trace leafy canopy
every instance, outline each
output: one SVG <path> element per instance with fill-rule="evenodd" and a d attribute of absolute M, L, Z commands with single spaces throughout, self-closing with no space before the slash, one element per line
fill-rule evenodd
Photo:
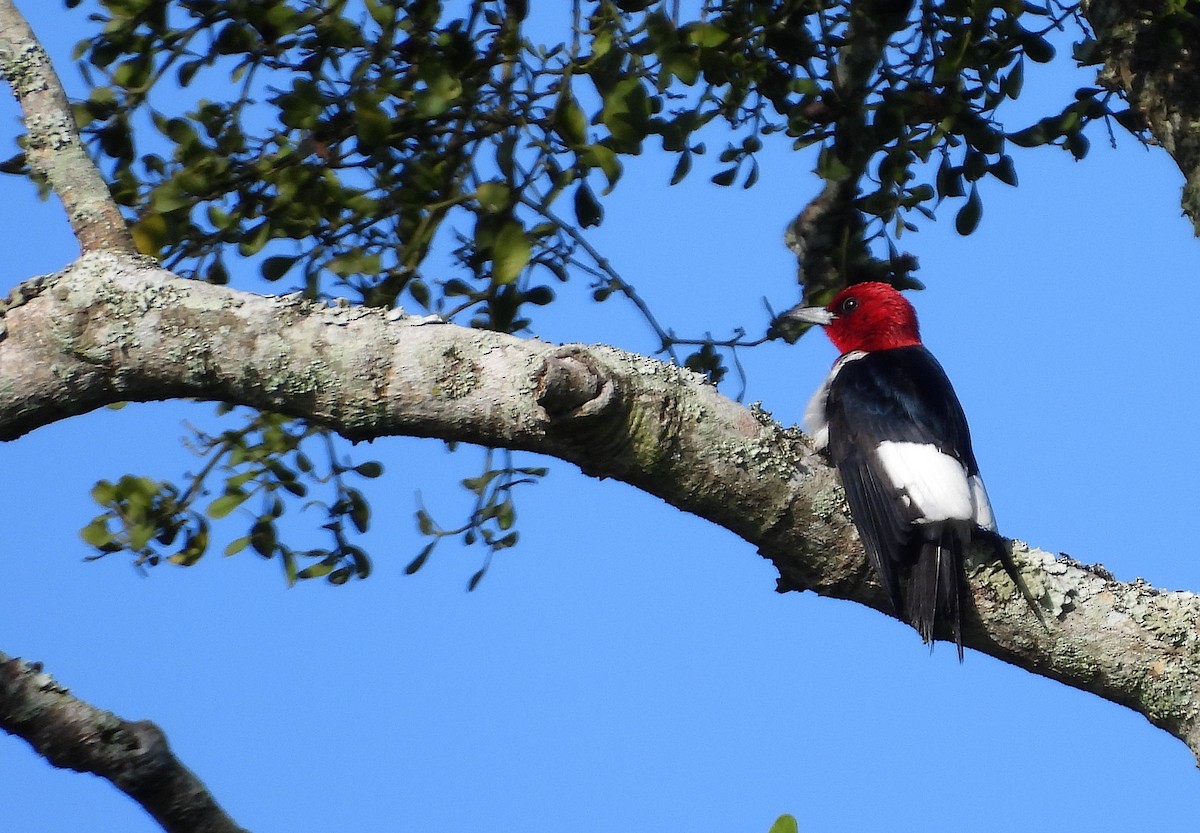
<path fill-rule="evenodd" d="M 98 32 L 76 49 L 92 91 L 76 115 L 128 215 L 137 245 L 178 273 L 221 284 L 253 267 L 264 280 L 321 299 L 434 312 L 474 326 L 515 333 L 536 327 L 537 311 L 580 282 L 596 302 L 627 296 L 670 355 L 720 382 L 731 350 L 753 344 L 738 327 L 730 340 L 681 338 L 663 324 L 585 236 L 604 221 L 604 198 L 622 184 L 623 159 L 652 147 L 667 160 L 672 185 L 692 174 L 705 156 L 704 175 L 720 186 L 752 187 L 759 176 L 759 152 L 767 141 L 817 150 L 817 188 L 789 231 L 805 295 L 816 300 L 863 271 L 912 286 L 916 259 L 897 250 L 896 240 L 945 201 L 961 234 L 970 234 L 982 217 L 981 186 L 989 179 L 1017 185 L 1013 146 L 1056 145 L 1081 158 L 1088 152 L 1084 128 L 1097 119 L 1133 124 L 1128 112 L 1113 113 L 1113 92 L 1092 86 L 1033 124 L 1010 128 L 999 119 L 1005 103 L 1020 96 L 1028 66 L 1055 58 L 1047 33 L 1071 25 L 1078 34 L 1077 58 L 1086 61 L 1091 45 L 1074 7 L 1052 0 L 732 0 L 698 3 L 598 0 L 540 4 L 533 15 L 526 0 L 99 0 L 92 9 Z M 131 477 L 96 487 L 104 511 L 83 533 L 100 552 L 128 550 L 143 563 L 192 563 L 207 550 L 208 523 L 254 503 L 250 528 L 229 546 L 283 558 L 289 579 L 323 576 L 338 583 L 368 573 L 368 558 L 350 539 L 368 527 L 370 509 L 348 478 L 379 475 L 379 464 L 343 462 L 320 428 L 257 413 L 240 428 L 197 439 L 207 465 L 185 488 Z M 419 567 L 436 541 L 458 534 L 496 550 L 515 543 L 510 487 L 543 473 L 489 457 L 481 476 L 463 482 L 480 499 L 467 523 L 446 531 L 420 509 L 419 530 L 433 538 L 410 569 Z M 309 497 L 310 486 L 325 488 L 330 546 L 293 552 L 274 527 L 291 498 Z M 220 493 L 202 509 L 199 500 L 213 488 Z M 4 169 L 21 170 L 19 155 Z"/>

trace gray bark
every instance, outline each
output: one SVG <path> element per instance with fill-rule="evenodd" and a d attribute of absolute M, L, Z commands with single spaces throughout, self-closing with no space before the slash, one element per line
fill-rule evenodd
<path fill-rule="evenodd" d="M 135 251 L 119 210 L 111 198 L 106 184 L 87 154 L 80 137 L 65 93 L 48 57 L 23 17 L 9 0 L 0 1 L 0 76 L 7 80 L 23 111 L 26 129 L 25 152 L 31 169 L 49 181 L 54 192 L 62 202 L 69 221 L 82 250 L 111 250 L 131 253 Z"/>
<path fill-rule="evenodd" d="M 160 728 L 147 721 L 129 722 L 76 698 L 35 663 L 27 663 L 0 653 L 0 727 L 24 739 L 52 765 L 103 776 L 135 800 L 169 833 L 246 833 L 218 806 L 199 779 L 173 755 Z"/>

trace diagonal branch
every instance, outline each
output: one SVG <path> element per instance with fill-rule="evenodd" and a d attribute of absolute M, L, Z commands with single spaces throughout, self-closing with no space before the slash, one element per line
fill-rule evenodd
<path fill-rule="evenodd" d="M 0 76 L 7 80 L 21 107 L 26 128 L 25 153 L 27 162 L 36 175 L 46 180 L 62 201 L 73 230 L 83 251 L 108 251 L 134 253 L 135 249 L 125 223 L 102 177 L 86 152 L 62 85 L 43 48 L 11 0 L 0 0 Z"/>
<path fill-rule="evenodd" d="M 168 833 L 245 833 L 215 802 L 201 781 L 172 754 L 161 728 L 147 721 L 129 722 L 78 699 L 42 670 L 41 665 L 9 657 L 0 651 L 0 728 L 27 741 L 39 754 L 56 767 L 91 773 L 106 779 L 139 803 Z"/>
<path fill-rule="evenodd" d="M 270 298 L 179 279 L 136 258 L 96 253 L 20 293 L 3 314 L 7 335 L 0 345 L 0 438 L 12 439 L 41 425 L 116 402 L 188 397 L 239 404 L 310 419 L 355 440 L 394 435 L 420 436 L 539 452 L 577 464 L 589 475 L 619 479 L 740 535 L 779 568 L 781 590 L 807 590 L 889 611 L 888 603 L 872 579 L 835 475 L 798 431 L 781 427 L 761 410 L 743 408 L 685 369 L 607 347 L 561 346 L 374 309 L 323 306 L 294 297 Z M 971 573 L 975 614 L 965 624 L 964 642 L 969 647 L 1132 708 L 1200 751 L 1200 597 L 1116 581 L 1105 573 L 1013 542 L 1010 550 L 1051 625 L 1039 624 L 999 564 L 982 564 Z"/>

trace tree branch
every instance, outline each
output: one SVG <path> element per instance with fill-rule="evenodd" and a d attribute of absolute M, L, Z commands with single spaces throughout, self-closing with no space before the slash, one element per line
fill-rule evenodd
<path fill-rule="evenodd" d="M 1082 11 L 1097 36 L 1098 53 L 1104 60 L 1098 83 L 1122 92 L 1153 135 L 1176 162 L 1185 177 L 1182 199 L 1183 212 L 1193 221 L 1196 232 L 1200 236 L 1200 122 L 1200 100 L 1194 80 L 1200 76 L 1200 26 L 1188 9 L 1169 15 L 1164 4 L 1145 0 L 1082 0 Z"/>
<path fill-rule="evenodd" d="M 132 254 L 136 251 L 123 219 L 100 173 L 86 153 L 62 85 L 44 50 L 11 0 L 0 0 L 0 76 L 7 80 L 22 109 L 26 129 L 25 146 L 26 160 L 35 173 L 44 178 L 62 201 L 73 230 L 83 252 L 107 250 Z"/>
<path fill-rule="evenodd" d="M 162 729 L 147 721 L 129 722 L 74 697 L 37 665 L 0 653 L 0 728 L 27 741 L 35 751 L 56 767 L 91 773 L 106 779 L 139 803 L 168 833 L 245 833 L 216 803 L 201 781 L 172 754 Z"/>
<path fill-rule="evenodd" d="M 834 141 L 826 150 L 841 162 L 845 173 L 840 179 L 827 179 L 818 195 L 797 215 L 785 232 L 785 243 L 798 259 L 799 283 L 803 286 L 802 303 L 822 305 L 852 279 L 885 279 L 895 264 L 881 264 L 872 257 L 864 239 L 865 222 L 856 204 L 861 185 L 876 149 L 865 113 L 872 80 L 886 52 L 890 37 L 905 25 L 914 0 L 857 0 L 850 4 L 850 18 L 843 44 L 838 51 L 838 63 L 834 72 L 835 84 L 815 106 L 834 116 Z M 914 265 L 906 260 L 899 268 L 911 269 Z"/>
<path fill-rule="evenodd" d="M 370 308 L 325 306 L 291 296 L 270 298 L 179 279 L 138 259 L 96 252 L 18 294 L 2 317 L 8 333 L 0 348 L 0 438 L 11 439 L 53 421 L 116 402 L 191 397 L 278 411 L 325 424 L 353 440 L 393 435 L 422 436 L 539 452 L 575 463 L 592 476 L 617 478 L 742 536 L 780 569 L 780 590 L 806 589 L 891 612 L 867 566 L 835 475 L 798 431 L 781 427 L 761 410 L 743 408 L 685 369 L 606 347 L 560 346 Z M 976 609 L 965 624 L 964 642 L 969 647 L 1132 708 L 1200 751 L 1200 600 L 1192 594 L 1163 592 L 1141 582 L 1120 583 L 1105 573 L 1014 542 L 1010 549 L 1051 624 L 1040 624 L 999 564 L 981 564 L 970 575 Z"/>

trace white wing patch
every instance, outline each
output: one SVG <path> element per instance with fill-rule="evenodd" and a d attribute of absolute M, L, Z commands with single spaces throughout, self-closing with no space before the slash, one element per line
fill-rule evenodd
<path fill-rule="evenodd" d="M 805 409 L 803 419 L 807 431 L 813 439 L 816 450 L 822 450 L 828 446 L 828 420 L 826 414 L 826 407 L 830 386 L 843 366 L 848 362 L 862 358 L 868 354 L 863 351 L 851 351 L 841 356 L 834 364 L 829 374 L 811 397 Z"/>
<path fill-rule="evenodd" d="M 965 468 L 957 459 L 938 450 L 934 445 L 916 442 L 884 441 L 876 449 L 882 469 L 906 506 L 917 515 L 916 523 L 940 523 L 950 520 L 979 522 L 980 509 L 992 525 L 991 512 L 981 480 L 977 477 L 968 478 Z M 983 505 L 976 505 L 981 497 Z"/>

